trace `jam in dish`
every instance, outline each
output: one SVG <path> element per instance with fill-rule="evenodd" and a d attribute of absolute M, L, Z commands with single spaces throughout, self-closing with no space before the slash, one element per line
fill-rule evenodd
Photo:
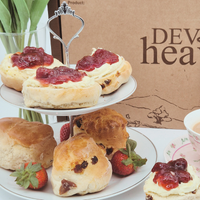
<path fill-rule="evenodd" d="M 48 66 L 52 64 L 53 62 L 53 56 L 50 55 L 45 53 L 43 48 L 39 48 L 31 47 L 28 46 L 24 48 L 22 53 L 16 53 L 11 56 L 11 60 L 13 64 L 13 67 L 16 66 L 20 69 L 31 68 L 33 68 L 41 65 L 46 66 Z"/>
<path fill-rule="evenodd" d="M 76 69 L 79 70 L 92 71 L 96 68 L 98 68 L 102 66 L 102 65 L 106 63 L 110 64 L 110 65 L 119 61 L 119 59 L 117 55 L 113 53 L 103 49 L 97 49 L 94 54 L 90 56 L 85 56 L 80 60 L 77 62 Z"/>
<path fill-rule="evenodd" d="M 160 162 L 156 163 L 152 169 L 152 172 L 155 172 L 155 175 L 153 181 L 156 185 L 158 182 L 158 185 L 162 187 L 166 190 L 170 190 L 179 186 L 180 183 L 186 183 L 193 179 L 192 178 L 190 175 L 191 174 L 187 172 L 187 162 L 184 158 L 180 158 L 180 159 L 170 161 L 167 163 L 162 163 Z"/>
<path fill-rule="evenodd" d="M 41 84 L 45 86 L 45 85 L 54 84 L 61 84 L 70 81 L 74 82 L 78 82 L 81 81 L 84 76 L 88 76 L 83 72 L 80 72 L 76 70 L 69 68 L 65 66 L 59 66 L 61 67 L 56 67 L 52 69 L 47 68 L 43 67 L 38 68 L 36 71 L 36 79 L 39 80 Z"/>

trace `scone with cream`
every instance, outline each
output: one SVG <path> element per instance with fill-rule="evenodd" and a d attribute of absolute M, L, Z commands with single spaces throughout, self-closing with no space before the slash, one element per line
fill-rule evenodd
<path fill-rule="evenodd" d="M 62 65 L 62 63 L 56 59 L 55 59 L 50 55 L 45 53 L 43 49 L 41 48 L 29 47 L 25 47 L 23 51 L 24 52 L 18 52 L 14 54 L 7 54 L 3 60 L 0 65 L 0 69 L 1 79 L 4 85 L 5 85 L 18 91 L 21 91 L 23 82 L 29 78 L 29 77 L 34 75 L 38 67 L 53 67 Z"/>
<path fill-rule="evenodd" d="M 101 85 L 102 89 L 102 94 L 109 94 L 117 90 L 120 86 L 128 81 L 130 76 L 132 72 L 132 68 L 129 62 L 124 59 L 123 57 L 106 50 L 102 49 L 98 48 L 100 49 L 93 49 L 93 53 L 89 56 L 85 56 L 80 60 L 77 62 L 76 67 L 77 70 L 85 72 L 89 77 L 94 77 L 95 81 L 99 83 Z"/>
<path fill-rule="evenodd" d="M 193 167 L 187 163 L 187 161 L 183 158 L 178 158 L 180 159 L 170 161 L 167 163 L 162 163 L 160 162 L 156 163 L 152 169 L 149 179 L 148 178 L 145 182 L 144 188 L 144 191 L 146 195 L 146 200 L 196 200 L 200 199 L 200 179 L 197 175 Z"/>
<path fill-rule="evenodd" d="M 0 167 L 7 169 L 14 170 L 19 169 L 22 164 L 26 162 L 37 162 L 42 164 L 45 169 L 51 166 L 53 161 L 53 153 L 54 149 L 57 145 L 57 144 L 54 138 L 54 133 L 52 127 L 48 125 L 38 122 L 29 122 L 23 119 L 15 117 L 4 118 L 0 119 Z"/>
<path fill-rule="evenodd" d="M 62 142 L 55 148 L 53 160 L 53 165 L 51 177 L 51 182 L 54 194 L 60 196 L 71 196 L 77 194 L 84 195 L 84 194 L 97 192 L 103 190 L 108 184 L 111 178 L 112 174 L 112 169 L 111 164 L 105 156 L 105 150 L 98 147 L 94 140 L 88 135 L 84 133 L 81 133 L 74 136 L 67 140 Z"/>
<path fill-rule="evenodd" d="M 73 123 L 73 133 L 76 134 L 82 132 L 86 133 L 92 137 L 98 145 L 100 145 L 105 148 L 106 152 L 106 155 L 110 161 L 115 152 L 120 148 L 125 148 L 126 146 L 126 142 L 129 136 L 128 132 L 126 130 L 127 120 L 119 113 L 112 109 L 108 108 L 104 108 L 93 112 L 81 115 L 74 118 Z"/>
<path fill-rule="evenodd" d="M 37 69 L 36 76 L 31 77 L 24 82 L 22 91 L 24 99 L 24 102 L 27 107 L 36 107 L 58 109 L 68 109 L 88 107 L 93 106 L 97 104 L 102 90 L 98 83 L 96 83 L 93 79 L 89 77 L 84 73 L 65 66 L 60 66 L 52 69 L 42 67 Z"/>

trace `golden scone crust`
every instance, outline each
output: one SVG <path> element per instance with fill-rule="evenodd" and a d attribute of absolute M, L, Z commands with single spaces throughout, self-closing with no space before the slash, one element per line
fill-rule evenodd
<path fill-rule="evenodd" d="M 112 169 L 111 164 L 105 156 L 105 150 L 98 147 L 93 139 L 88 135 L 84 133 L 81 133 L 74 136 L 67 140 L 62 142 L 55 148 L 53 160 L 53 165 L 51 177 L 51 182 L 53 189 L 54 194 L 61 196 L 71 196 L 77 194 L 84 195 L 84 194 L 97 192 L 103 190 L 108 184 L 111 178 L 112 174 Z"/>
<path fill-rule="evenodd" d="M 40 87 L 34 86 L 29 84 L 30 82 L 25 81 L 23 85 L 23 89 L 22 91 L 25 105 L 28 107 L 39 107 L 43 108 L 64 109 L 71 109 L 76 108 L 89 107 L 93 106 L 97 104 L 100 96 L 101 94 L 101 88 L 98 83 L 94 82 L 94 83 L 87 87 L 67 88 L 60 88 L 52 87 Z"/>
<path fill-rule="evenodd" d="M 184 195 L 171 195 L 166 197 L 162 197 L 152 192 L 146 193 L 146 200 L 199 200 L 200 198 L 200 188 L 197 188 L 199 189 L 190 193 L 188 193 Z"/>
<path fill-rule="evenodd" d="M 73 125 L 73 133 L 76 134 L 82 132 L 84 132 L 91 136 L 95 141 L 98 145 L 102 145 L 106 150 L 106 155 L 108 158 L 110 160 L 115 152 L 120 148 L 124 148 L 126 146 L 126 142 L 129 136 L 128 132 L 126 130 L 127 120 L 120 114 L 114 110 L 109 108 L 105 108 L 86 114 L 84 114 L 74 118 Z"/>
<path fill-rule="evenodd" d="M 102 89 L 102 94 L 109 94 L 115 91 L 123 84 L 127 82 L 128 82 L 129 78 L 130 77 L 132 72 L 132 68 L 129 62 L 127 61 L 125 61 L 124 64 L 113 72 L 104 76 L 100 78 L 95 79 L 97 83 L 98 82 L 101 85 Z"/>
<path fill-rule="evenodd" d="M 28 68 L 21 70 L 19 70 L 17 66 L 14 66 L 13 68 L 12 64 L 11 57 L 13 54 L 7 54 L 3 60 L 0 65 L 0 73 L 3 84 L 18 91 L 21 91 L 23 82 L 33 75 L 35 75 L 37 68 L 42 67 L 48 67 L 52 68 L 54 67 L 63 65 L 61 62 L 56 59 L 54 59 L 54 61 L 51 65 L 47 66 L 38 66 L 34 68 Z"/>
<path fill-rule="evenodd" d="M 58 145 L 57 144 L 53 136 L 53 130 L 51 126 L 38 122 L 29 122 L 23 119 L 15 117 L 4 118 L 0 119 L 0 167 L 7 169 L 15 170 L 20 168 L 21 164 L 27 162 L 38 162 L 42 164 L 46 169 L 52 165 L 53 155 L 54 148 Z"/>

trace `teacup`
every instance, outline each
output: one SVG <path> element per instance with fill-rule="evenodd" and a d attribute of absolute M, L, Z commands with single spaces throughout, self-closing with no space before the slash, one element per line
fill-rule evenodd
<path fill-rule="evenodd" d="M 200 123 L 200 109 L 196 110 L 195 110 L 187 114 L 184 119 L 184 124 L 188 132 L 189 139 L 195 151 L 200 155 L 200 131 L 199 133 L 194 131 L 193 129 L 196 124 L 199 123 Z"/>

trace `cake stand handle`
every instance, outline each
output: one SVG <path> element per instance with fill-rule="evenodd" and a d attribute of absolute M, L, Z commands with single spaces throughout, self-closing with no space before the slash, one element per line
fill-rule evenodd
<path fill-rule="evenodd" d="M 54 11 L 55 16 L 54 14 L 51 18 L 49 18 L 47 22 L 47 26 L 49 30 L 53 35 L 53 38 L 59 40 L 62 44 L 64 46 L 66 59 L 66 66 L 70 67 L 69 60 L 69 47 L 71 43 L 75 38 L 79 37 L 80 32 L 83 30 L 84 26 L 84 21 L 80 16 L 76 15 L 75 16 L 75 11 L 71 9 L 65 1 L 64 1 L 58 9 L 59 10 Z M 81 20 L 82 24 L 81 28 L 78 31 L 70 40 L 67 45 L 64 42 L 55 32 L 54 33 L 50 27 L 50 22 L 54 19 L 62 15 L 70 15 L 80 20 Z"/>
<path fill-rule="evenodd" d="M 73 124 L 74 116 L 67 116 L 69 117 L 70 129 L 70 133 L 71 137 L 74 136 L 73 131 Z"/>

